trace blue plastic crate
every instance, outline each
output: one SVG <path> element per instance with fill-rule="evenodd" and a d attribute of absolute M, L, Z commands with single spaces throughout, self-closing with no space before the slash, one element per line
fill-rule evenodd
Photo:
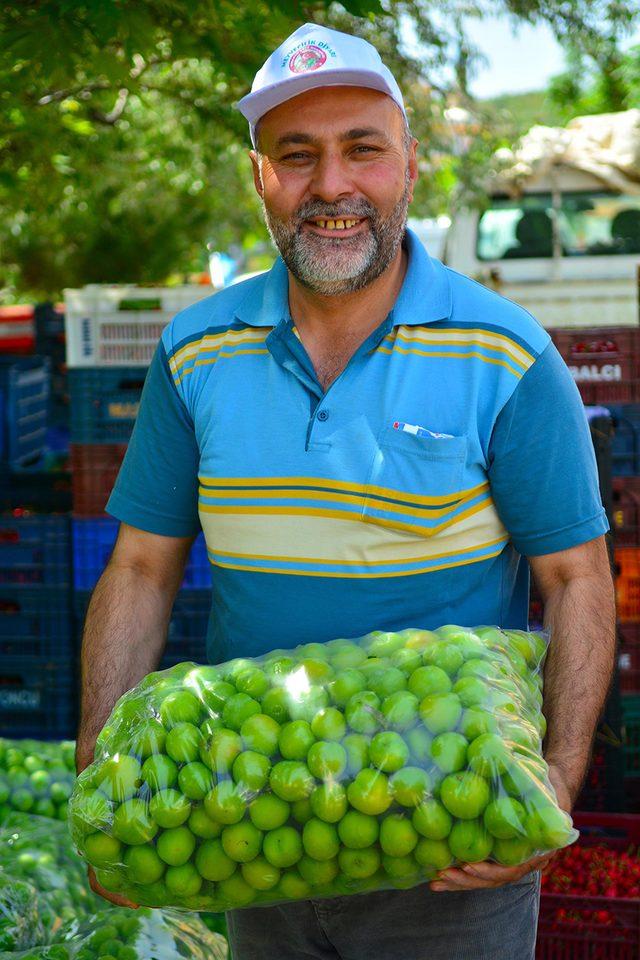
<path fill-rule="evenodd" d="M 178 595 L 174 604 L 167 639 L 167 644 L 161 664 L 162 668 L 184 661 L 193 661 L 197 663 L 206 663 L 206 641 L 211 602 L 211 595 L 209 591 L 191 591 L 183 590 Z"/>
<path fill-rule="evenodd" d="M 0 391 L 3 395 L 3 438 L 0 459 L 11 468 L 19 468 L 38 461 L 45 451 L 50 393 L 50 361 L 45 357 L 0 357 Z"/>
<path fill-rule="evenodd" d="M 0 515 L 0 591 L 6 591 L 9 584 L 19 591 L 24 588 L 43 587 L 69 587 L 71 562 L 70 541 L 70 522 L 68 517 L 16 517 Z"/>
<path fill-rule="evenodd" d="M 118 533 L 119 521 L 108 518 L 73 518 L 72 524 L 73 566 L 73 583 L 76 590 L 92 590 L 103 571 L 110 557 Z M 209 588 L 211 584 L 211 575 L 204 536 L 201 532 L 194 542 L 186 565 L 182 588 L 196 590 Z"/>
<path fill-rule="evenodd" d="M 175 600 L 167 636 L 167 642 L 161 663 L 161 669 L 183 661 L 206 662 L 206 641 L 209 616 L 211 605 L 211 593 L 207 590 L 181 590 Z M 75 591 L 73 600 L 79 649 L 85 617 L 92 591 Z"/>
<path fill-rule="evenodd" d="M 34 513 L 68 513 L 72 508 L 72 491 L 71 474 L 67 472 L 45 470 L 43 460 L 36 468 L 25 470 L 12 470 L 0 468 L 0 512 L 24 510 Z"/>
<path fill-rule="evenodd" d="M 75 636 L 71 608 L 71 595 L 68 588 L 27 588 L 17 591 L 11 586 L 0 586 L 0 655 L 38 657 L 50 660 L 60 660 L 72 656 L 75 648 Z"/>
<path fill-rule="evenodd" d="M 137 414 L 147 368 L 133 367 L 113 367 L 108 368 L 73 368 L 68 370 L 68 385 L 70 398 L 71 442 L 86 444 L 128 442 Z"/>
<path fill-rule="evenodd" d="M 640 474 L 640 404 L 621 404 L 617 405 L 607 404 L 612 417 L 614 432 L 612 444 L 612 472 L 614 476 L 634 476 Z"/>
<path fill-rule="evenodd" d="M 3 657 L 0 661 L 0 736 L 10 738 L 29 737 L 54 740 L 74 738 L 77 728 L 77 684 L 74 660 L 70 659 L 62 664 L 44 661 L 38 658 L 18 657 Z"/>

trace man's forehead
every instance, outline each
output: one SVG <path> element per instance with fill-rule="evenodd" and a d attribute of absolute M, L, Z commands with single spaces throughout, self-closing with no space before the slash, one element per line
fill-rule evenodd
<path fill-rule="evenodd" d="M 272 146 L 294 137 L 306 136 L 306 141 L 299 139 L 294 142 L 308 142 L 319 134 L 328 132 L 344 140 L 377 135 L 391 137 L 402 129 L 403 119 L 400 110 L 387 94 L 365 88 L 341 86 L 317 88 L 303 93 L 279 105 L 264 115 L 259 124 L 261 138 L 266 136 Z"/>

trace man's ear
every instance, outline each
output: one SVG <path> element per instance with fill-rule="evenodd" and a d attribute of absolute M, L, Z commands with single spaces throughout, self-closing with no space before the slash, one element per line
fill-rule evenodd
<path fill-rule="evenodd" d="M 261 199 L 264 197 L 264 188 L 263 186 L 260 168 L 260 164 L 256 150 L 252 150 L 249 154 L 252 165 L 254 185 L 257 192 Z"/>
<path fill-rule="evenodd" d="M 419 175 L 417 153 L 418 140 L 413 137 L 409 150 L 409 156 L 408 160 L 410 184 L 410 193 L 409 200 L 413 200 L 414 187 Z"/>

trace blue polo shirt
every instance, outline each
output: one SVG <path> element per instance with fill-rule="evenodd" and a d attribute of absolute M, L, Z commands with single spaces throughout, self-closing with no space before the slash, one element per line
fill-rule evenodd
<path fill-rule="evenodd" d="M 529 583 L 528 557 L 557 552 L 598 537 L 609 529 L 599 493 L 593 446 L 577 387 L 545 330 L 522 308 L 429 257 L 419 240 L 407 231 L 408 270 L 394 308 L 356 352 L 341 375 L 323 392 L 288 311 L 288 272 L 280 259 L 269 272 L 231 287 L 180 312 L 166 328 L 149 371 L 133 436 L 107 509 L 113 516 L 135 527 L 165 536 L 189 536 L 203 528 L 211 564 L 212 598 L 207 654 L 212 663 L 306 642 L 360 636 L 374 629 L 433 628 L 448 622 L 527 628 Z"/>

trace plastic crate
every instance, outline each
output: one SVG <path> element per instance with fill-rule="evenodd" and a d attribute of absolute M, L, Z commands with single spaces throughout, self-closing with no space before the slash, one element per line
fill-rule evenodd
<path fill-rule="evenodd" d="M 608 847 L 623 851 L 640 846 L 640 816 L 609 812 L 599 813 L 576 811 L 572 816 L 575 825 L 580 832 L 579 844 L 583 846 L 591 846 L 596 844 L 605 843 Z"/>
<path fill-rule="evenodd" d="M 608 407 L 613 421 L 614 433 L 612 444 L 612 471 L 614 476 L 634 477 L 640 474 L 640 404 L 634 403 L 609 403 Z"/>
<path fill-rule="evenodd" d="M 565 362 L 570 362 L 584 358 L 596 356 L 615 361 L 620 355 L 626 355 L 640 352 L 640 327 L 607 327 L 597 328 L 587 327 L 577 328 L 558 328 L 548 331 L 555 345 Z"/>
<path fill-rule="evenodd" d="M 79 290 L 65 290 L 65 319 L 67 350 L 67 363 L 69 367 L 148 366 L 163 330 L 177 312 L 213 293 L 213 289 L 206 285 L 190 285 L 172 288 L 151 288 L 128 286 L 91 285 Z"/>
<path fill-rule="evenodd" d="M 103 571 L 112 552 L 119 526 L 119 521 L 108 518 L 97 518 L 93 519 L 73 519 L 72 524 L 73 564 L 73 583 L 76 590 L 92 590 Z M 208 589 L 211 584 L 211 576 L 204 535 L 200 533 L 194 543 L 188 559 L 182 584 L 182 589 Z"/>
<path fill-rule="evenodd" d="M 613 478 L 612 491 L 612 521 L 613 534 L 616 544 L 620 546 L 640 546 L 640 477 L 632 476 L 617 476 Z"/>
<path fill-rule="evenodd" d="M 617 669 L 621 696 L 632 695 L 640 695 L 640 624 L 626 623 L 618 627 L 619 643 L 617 657 Z"/>
<path fill-rule="evenodd" d="M 73 498 L 73 512 L 78 517 L 98 517 L 104 514 L 106 504 L 114 484 L 127 448 L 127 444 L 70 444 Z"/>
<path fill-rule="evenodd" d="M 569 368 L 585 403 L 592 404 L 612 402 L 632 402 L 640 399 L 640 368 L 638 362 L 640 343 L 640 328 L 603 328 L 599 329 L 577 328 L 573 329 L 557 329 L 552 332 L 553 341 Z"/>
<path fill-rule="evenodd" d="M 16 590 L 38 586 L 47 587 L 70 585 L 70 525 L 67 517 L 22 517 L 0 516 L 0 592 L 10 585 Z"/>
<path fill-rule="evenodd" d="M 626 696 L 623 701 L 624 749 L 624 775 L 629 778 L 640 778 L 640 696 Z"/>
<path fill-rule="evenodd" d="M 164 669 L 177 663 L 188 661 L 199 663 L 206 663 L 206 640 L 211 601 L 211 593 L 207 590 L 182 590 L 178 594 L 174 603 L 167 636 L 167 643 L 159 669 Z M 73 603 L 77 627 L 79 648 L 85 618 L 92 591 L 75 591 Z"/>
<path fill-rule="evenodd" d="M 625 798 L 624 809 L 629 812 L 640 816 L 640 777 L 630 777 L 625 779 L 624 784 L 624 794 Z"/>
<path fill-rule="evenodd" d="M 139 407 L 146 371 L 138 367 L 119 367 L 106 369 L 74 369 L 68 371 L 68 381 L 70 401 L 71 442 L 85 444 L 127 442 L 131 435 Z"/>
<path fill-rule="evenodd" d="M 35 468 L 30 470 L 18 470 L 0 469 L 0 511 L 42 513 L 65 513 L 71 511 L 72 501 L 72 482 L 70 473 L 63 471 L 49 471 Z"/>
<path fill-rule="evenodd" d="M 625 546 L 627 547 L 616 547 L 614 552 L 616 577 L 615 582 L 618 619 L 621 623 L 640 622 L 640 547 Z"/>
<path fill-rule="evenodd" d="M 0 354 L 25 354 L 32 353 L 34 349 L 34 307 L 29 305 L 0 306 Z"/>
<path fill-rule="evenodd" d="M 73 738 L 77 728 L 77 686 L 74 661 L 70 658 L 63 663 L 43 661 L 37 658 L 21 657 L 3 657 L 0 661 L 0 736 L 9 738 L 30 737 L 55 740 Z"/>
<path fill-rule="evenodd" d="M 64 305 L 60 304 L 54 304 L 50 302 L 43 302 L 35 306 L 34 314 L 35 336 L 36 348 L 38 352 L 45 352 L 49 356 L 51 350 L 62 349 L 64 359 L 65 333 Z"/>
<path fill-rule="evenodd" d="M 48 660 L 58 660 L 72 657 L 75 645 L 71 608 L 71 595 L 69 590 L 47 588 L 15 590 L 0 586 L 0 655 L 36 657 Z"/>
<path fill-rule="evenodd" d="M 0 389 L 3 394 L 4 437 L 1 458 L 10 468 L 23 467 L 40 459 L 45 451 L 50 387 L 50 361 L 43 357 L 18 358 L 14 357 L 0 357 Z"/>
<path fill-rule="evenodd" d="M 609 749 L 603 743 L 599 742 L 595 744 L 587 776 L 580 795 L 577 801 L 577 807 L 582 810 L 603 812 L 610 809 L 623 809 L 624 803 L 622 781 L 624 767 L 622 741 Z"/>
<path fill-rule="evenodd" d="M 211 604 L 211 592 L 206 590 L 190 591 L 182 590 L 176 598 L 168 631 L 167 643 L 162 662 L 163 668 L 179 662 L 188 661 L 207 663 L 206 646 L 207 631 Z"/>
<path fill-rule="evenodd" d="M 530 595 L 528 616 L 529 624 L 529 629 L 534 630 L 541 629 L 543 625 L 544 611 L 544 605 L 536 584 L 532 576 L 530 582 Z"/>
<path fill-rule="evenodd" d="M 559 894 L 543 892 L 541 896 L 535 960 L 636 960 L 640 955 L 640 903 L 630 899 Z M 637 847 L 640 842 L 640 816 L 621 814 L 575 812 L 573 816 L 575 826 L 580 830 L 579 845 L 588 846 L 605 843 L 608 847 L 622 851 Z"/>
<path fill-rule="evenodd" d="M 592 757 L 584 785 L 575 805 L 577 810 L 602 812 L 625 809 L 624 784 L 624 757 L 623 753 L 624 739 L 622 716 L 622 703 L 616 674 L 614 676 L 610 691 L 605 705 L 603 717 L 597 728 Z"/>
<path fill-rule="evenodd" d="M 545 893 L 541 895 L 536 948 L 536 960 L 637 960 L 640 955 L 640 902 L 629 899 L 552 894 Z"/>

